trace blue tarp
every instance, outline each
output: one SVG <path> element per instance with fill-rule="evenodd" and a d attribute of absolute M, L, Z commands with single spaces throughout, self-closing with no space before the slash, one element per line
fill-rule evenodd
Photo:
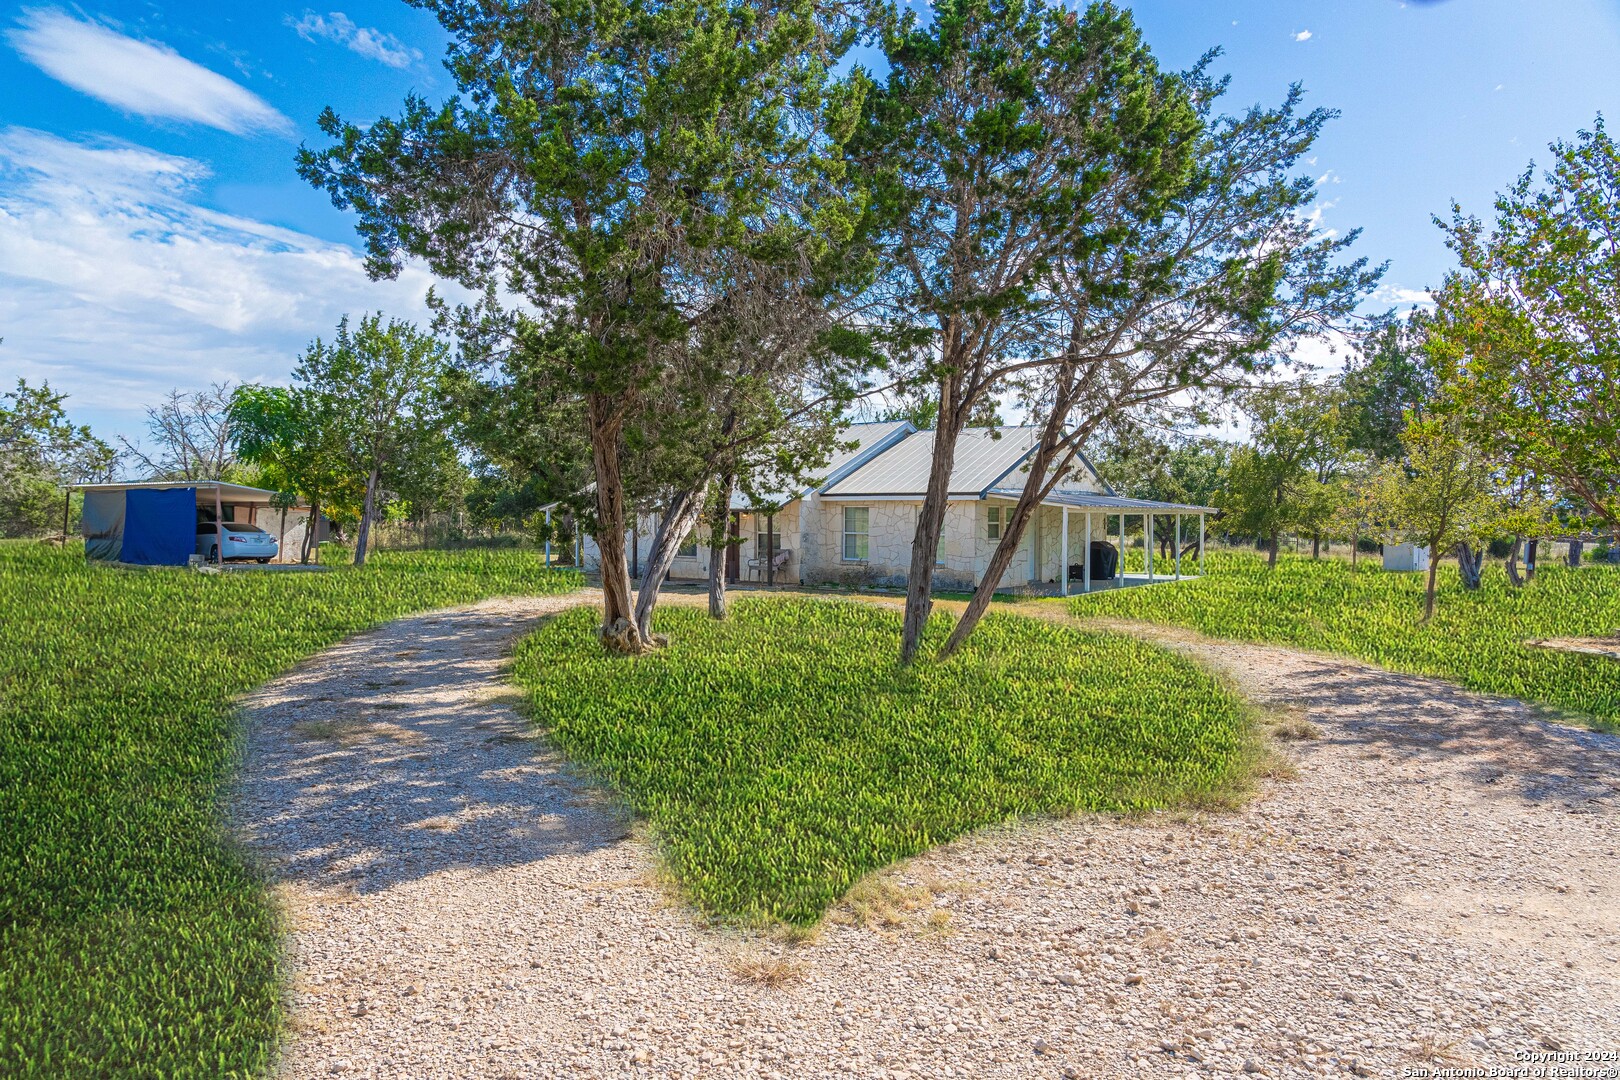
<path fill-rule="evenodd" d="M 161 489 L 131 489 L 126 491 L 123 539 L 120 562 L 147 565 L 185 565 L 196 546 L 197 500 L 195 488 Z"/>

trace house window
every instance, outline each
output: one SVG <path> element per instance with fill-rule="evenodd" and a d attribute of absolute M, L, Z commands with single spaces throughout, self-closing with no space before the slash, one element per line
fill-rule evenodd
<path fill-rule="evenodd" d="M 843 555 L 844 561 L 866 561 L 869 554 L 869 507 L 844 507 Z"/>
<path fill-rule="evenodd" d="M 782 550 L 781 534 L 772 527 L 769 533 L 762 529 L 756 531 L 754 553 L 756 557 L 765 557 L 767 552 L 776 553 Z"/>
<path fill-rule="evenodd" d="M 987 539 L 992 540 L 1000 540 L 1002 533 L 1001 533 L 1003 522 L 1001 508 L 997 506 L 990 506 L 987 511 L 988 515 Z"/>
<path fill-rule="evenodd" d="M 689 534 L 678 547 L 676 555 L 683 558 L 697 558 L 698 550 L 697 537 L 695 532 Z"/>
<path fill-rule="evenodd" d="M 944 536 L 946 521 L 942 521 L 939 538 L 936 545 L 936 566 L 945 566 L 944 545 Z M 919 523 L 921 514 L 919 510 Z"/>

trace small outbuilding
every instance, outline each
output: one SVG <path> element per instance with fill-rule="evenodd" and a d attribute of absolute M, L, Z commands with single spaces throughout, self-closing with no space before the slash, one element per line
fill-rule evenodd
<path fill-rule="evenodd" d="M 1385 544 L 1383 550 L 1383 566 L 1385 570 L 1396 572 L 1427 572 L 1430 564 L 1430 553 L 1428 547 L 1407 543 L 1403 544 Z"/>
<path fill-rule="evenodd" d="M 231 522 L 253 525 L 279 538 L 277 562 L 297 562 L 311 518 L 309 507 L 281 507 L 274 505 L 275 491 L 217 481 L 181 481 L 74 485 L 84 495 L 81 524 L 87 558 L 138 565 L 186 565 L 197 549 L 198 526 L 206 523 Z M 328 526 L 323 516 L 316 524 L 316 542 L 327 538 Z"/>

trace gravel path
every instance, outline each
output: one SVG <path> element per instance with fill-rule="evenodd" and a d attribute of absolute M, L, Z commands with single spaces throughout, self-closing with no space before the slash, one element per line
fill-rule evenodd
<path fill-rule="evenodd" d="M 1404 1065 L 1512 1066 L 1517 1052 L 1620 1052 L 1619 738 L 1539 722 L 1525 706 L 1317 656 L 1153 633 L 1228 672 L 1247 695 L 1274 705 L 1287 743 L 1297 776 L 1265 781 L 1260 796 L 1241 812 L 1125 821 L 1090 817 L 1037 821 L 974 835 L 877 876 L 808 943 L 705 929 L 671 896 L 639 831 L 529 736 L 500 680 L 513 638 L 574 599 L 502 600 L 403 620 L 326 652 L 247 700 L 249 747 L 237 808 L 240 832 L 274 869 L 289 925 L 292 1018 L 284 1076 L 471 1077 L 1106 1077 L 1136 1075 L 1399 1076 Z"/>

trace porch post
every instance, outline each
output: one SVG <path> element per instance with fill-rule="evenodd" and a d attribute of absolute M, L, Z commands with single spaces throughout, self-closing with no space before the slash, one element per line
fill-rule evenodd
<path fill-rule="evenodd" d="M 1032 522 L 1033 528 L 1029 531 L 1030 571 L 1030 584 L 1038 583 L 1039 571 L 1038 552 L 1040 528 L 1039 519 L 1039 505 L 1032 512 Z"/>
<path fill-rule="evenodd" d="M 1198 576 L 1203 577 L 1205 570 L 1204 564 L 1206 535 L 1205 528 L 1205 514 L 1200 511 L 1199 518 L 1199 537 L 1198 560 Z"/>
<path fill-rule="evenodd" d="M 1182 515 L 1178 512 L 1175 516 L 1175 531 L 1173 552 L 1174 556 L 1174 572 L 1175 580 L 1181 580 L 1181 535 Z"/>
<path fill-rule="evenodd" d="M 1084 539 L 1083 582 L 1083 591 L 1088 594 L 1091 590 L 1092 570 L 1090 563 L 1091 534 L 1092 528 L 1091 513 L 1088 508 L 1088 512 L 1085 516 Z"/>
<path fill-rule="evenodd" d="M 766 546 L 765 556 L 766 560 L 766 582 L 768 586 L 774 585 L 774 514 L 767 513 Z"/>
<path fill-rule="evenodd" d="M 1125 515 L 1122 510 L 1119 516 L 1119 538 L 1118 563 L 1116 569 L 1116 579 L 1119 584 L 1124 585 L 1124 563 L 1126 551 L 1125 544 Z"/>
<path fill-rule="evenodd" d="M 1151 513 L 1144 513 L 1144 539 L 1145 567 L 1149 583 L 1153 582 L 1154 578 L 1153 561 L 1153 546 L 1154 542 L 1153 529 L 1153 518 Z"/>
<path fill-rule="evenodd" d="M 1069 509 L 1066 504 L 1061 510 L 1061 545 L 1062 555 L 1060 561 L 1060 576 L 1061 584 L 1060 595 L 1066 598 L 1069 594 L 1069 581 L 1068 568 L 1069 548 Z"/>
<path fill-rule="evenodd" d="M 545 566 L 549 569 L 551 565 L 551 532 L 552 512 L 549 508 L 544 511 L 546 524 L 547 525 L 545 547 Z"/>
<path fill-rule="evenodd" d="M 214 481 L 214 503 L 216 512 L 214 533 L 217 552 L 217 562 L 220 567 L 224 568 L 226 552 L 224 548 L 225 538 L 223 527 L 223 517 L 222 502 L 219 483 Z"/>

